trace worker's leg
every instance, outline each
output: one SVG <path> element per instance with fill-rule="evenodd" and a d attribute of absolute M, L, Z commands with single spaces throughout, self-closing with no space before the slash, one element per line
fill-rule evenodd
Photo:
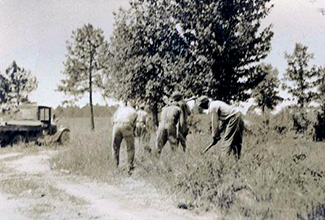
<path fill-rule="evenodd" d="M 228 134 L 232 134 L 227 136 L 227 137 L 231 137 L 227 139 L 229 144 L 231 144 L 230 147 L 232 150 L 234 154 L 237 159 L 240 159 L 241 151 L 242 147 L 242 143 L 243 135 L 244 124 L 241 117 L 241 114 L 238 114 L 238 115 L 228 122 L 232 124 L 232 128 L 228 130 Z M 226 135 L 225 138 L 226 140 Z"/>
<path fill-rule="evenodd" d="M 151 149 L 149 145 L 150 139 L 150 134 L 147 130 L 145 126 L 142 131 L 142 137 L 141 142 L 143 146 L 144 151 L 149 152 L 150 154 L 151 150 Z"/>
<path fill-rule="evenodd" d="M 244 128 L 244 123 L 241 117 L 240 116 L 238 127 L 239 125 L 238 131 L 236 136 L 236 140 L 235 143 L 236 141 L 237 151 L 237 159 L 240 159 L 242 147 L 243 136 Z"/>
<path fill-rule="evenodd" d="M 133 129 L 135 129 L 131 126 L 125 126 L 123 130 L 123 136 L 126 142 L 127 147 L 128 165 L 128 171 L 131 172 L 134 168 L 135 149 L 134 142 L 134 136 Z"/>
<path fill-rule="evenodd" d="M 157 139 L 156 144 L 157 156 L 159 156 L 161 152 L 167 141 L 167 131 L 162 125 L 160 126 L 159 127 L 157 131 Z"/>
<path fill-rule="evenodd" d="M 119 156 L 120 146 L 123 138 L 122 134 L 120 130 L 120 125 L 116 124 L 113 126 L 112 141 L 112 157 L 115 163 L 116 167 L 120 166 L 119 165 Z"/>
<path fill-rule="evenodd" d="M 241 113 L 237 113 L 229 119 L 226 126 L 225 131 L 223 138 L 223 145 L 226 147 L 230 147 L 233 143 L 235 139 L 235 137 L 238 132 L 240 127 L 239 125 L 240 125 L 241 118 Z"/>
<path fill-rule="evenodd" d="M 187 147 L 186 144 L 186 135 L 188 134 L 184 133 L 182 134 L 180 134 L 179 137 L 179 141 L 181 144 L 183 151 L 185 152 Z"/>
<path fill-rule="evenodd" d="M 176 126 L 169 126 L 168 129 L 168 142 L 169 140 L 170 146 L 172 151 L 175 151 L 176 147 L 177 149 L 178 139 L 177 134 L 177 130 Z"/>

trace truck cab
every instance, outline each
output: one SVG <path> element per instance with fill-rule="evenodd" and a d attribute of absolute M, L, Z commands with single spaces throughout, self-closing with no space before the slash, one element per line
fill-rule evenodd
<path fill-rule="evenodd" d="M 42 122 L 45 129 L 50 135 L 56 133 L 57 131 L 57 126 L 54 120 L 53 114 L 52 113 L 52 109 L 51 107 L 43 106 L 38 106 L 38 120 Z"/>
<path fill-rule="evenodd" d="M 10 114 L 4 116 L 0 118 L 0 139 L 1 145 L 10 144 L 16 144 L 19 142 L 29 142 L 34 141 L 39 143 L 45 140 L 50 140 L 46 142 L 57 142 L 61 143 L 66 142 L 70 139 L 69 135 L 70 131 L 69 129 L 61 126 L 59 130 L 56 124 L 52 112 L 52 108 L 47 106 L 40 106 L 33 104 L 26 104 L 20 106 L 16 111 Z"/>

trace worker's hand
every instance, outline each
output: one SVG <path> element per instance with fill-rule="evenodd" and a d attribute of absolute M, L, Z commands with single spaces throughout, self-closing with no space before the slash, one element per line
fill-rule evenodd
<path fill-rule="evenodd" d="M 217 142 L 221 139 L 220 136 L 213 136 L 213 142 L 214 144 L 219 143 Z"/>

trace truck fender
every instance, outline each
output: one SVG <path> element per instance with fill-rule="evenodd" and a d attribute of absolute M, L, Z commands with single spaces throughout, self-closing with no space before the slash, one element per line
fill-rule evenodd
<path fill-rule="evenodd" d="M 70 132 L 70 129 L 65 127 L 59 127 L 56 133 L 53 135 L 52 140 L 54 142 L 60 141 L 59 140 L 60 138 L 62 133 L 66 131 L 69 132 Z"/>

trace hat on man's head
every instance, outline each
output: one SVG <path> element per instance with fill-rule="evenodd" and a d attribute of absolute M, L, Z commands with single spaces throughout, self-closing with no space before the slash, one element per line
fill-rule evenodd
<path fill-rule="evenodd" d="M 209 98 L 206 96 L 202 96 L 198 98 L 197 103 L 198 101 L 198 106 L 202 106 L 201 105 L 209 102 Z"/>
<path fill-rule="evenodd" d="M 172 99 L 175 101 L 180 101 L 183 97 L 182 93 L 181 93 L 177 91 L 176 91 L 172 93 L 171 98 Z"/>
<path fill-rule="evenodd" d="M 134 108 L 135 106 L 134 102 L 130 100 L 128 101 L 127 102 L 127 106 L 132 107 Z"/>
<path fill-rule="evenodd" d="M 140 104 L 139 108 L 143 110 L 145 109 L 146 105 L 147 104 L 143 103 L 141 104 Z"/>

